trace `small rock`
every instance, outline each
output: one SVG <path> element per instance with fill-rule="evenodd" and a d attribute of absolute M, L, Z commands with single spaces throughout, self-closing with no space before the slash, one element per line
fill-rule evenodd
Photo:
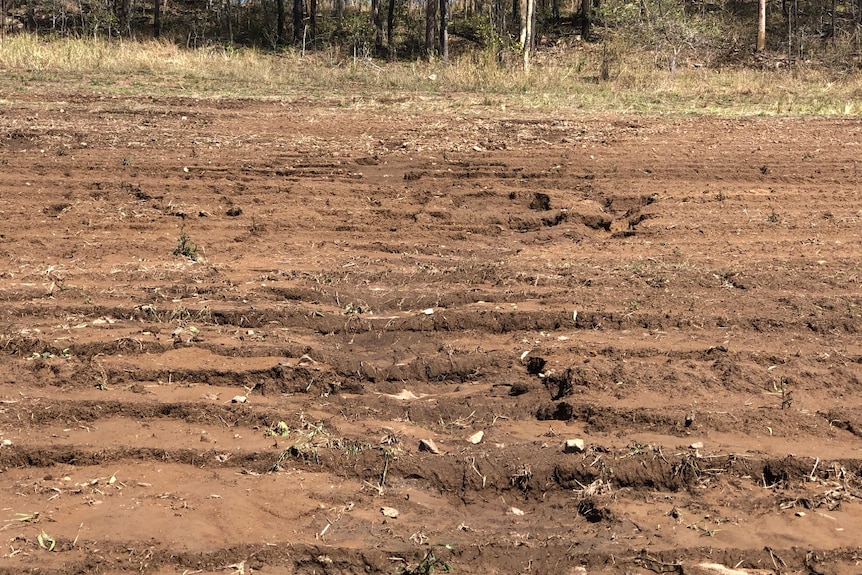
<path fill-rule="evenodd" d="M 693 424 L 694 418 L 695 417 L 693 412 L 686 415 L 684 421 L 684 426 L 688 428 L 689 427 Z"/>
<path fill-rule="evenodd" d="M 12 445 L 12 441 L 9 439 L 3 439 L 2 442 L 2 446 L 10 446 Z"/>
<path fill-rule="evenodd" d="M 690 445 L 690 448 L 696 450 L 703 449 L 704 445 L 703 442 L 695 442 Z"/>
<path fill-rule="evenodd" d="M 805 512 L 801 511 L 799 511 L 794 514 L 798 517 L 804 517 L 806 515 Z"/>
<path fill-rule="evenodd" d="M 585 449 L 585 443 L 583 439 L 570 439 L 565 442 L 564 451 L 566 453 L 582 453 Z"/>
<path fill-rule="evenodd" d="M 392 518 L 397 518 L 399 515 L 399 511 L 395 508 L 383 506 L 381 509 L 382 514 L 387 517 Z"/>
<path fill-rule="evenodd" d="M 411 391 L 406 389 L 402 389 L 402 391 L 397 394 L 383 394 L 394 399 L 405 400 L 410 400 L 419 399 L 425 396 L 425 394 L 417 395 Z"/>
<path fill-rule="evenodd" d="M 423 309 L 421 313 L 425 315 L 433 315 L 434 313 L 434 309 L 432 308 Z"/>
<path fill-rule="evenodd" d="M 234 396 L 231 400 L 232 403 L 243 403 L 247 402 L 247 397 L 242 395 L 236 395 L 238 396 Z"/>
<path fill-rule="evenodd" d="M 514 507 L 510 507 L 508 511 L 512 514 L 518 516 L 524 516 L 525 512 L 522 510 L 518 508 Z"/>
<path fill-rule="evenodd" d="M 433 440 L 429 439 L 424 439 L 419 441 L 419 451 L 425 451 L 430 452 L 434 454 L 440 454 L 441 452 L 439 448 L 436 445 Z"/>
<path fill-rule="evenodd" d="M 484 431 L 480 430 L 470 436 L 469 436 L 468 440 L 473 444 L 477 444 L 481 442 L 484 436 Z"/>

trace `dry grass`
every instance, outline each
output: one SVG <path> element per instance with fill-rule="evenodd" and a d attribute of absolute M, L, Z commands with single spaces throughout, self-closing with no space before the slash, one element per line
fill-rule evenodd
<path fill-rule="evenodd" d="M 362 107 L 397 104 L 406 108 L 439 110 L 505 108 L 548 110 L 580 110 L 588 112 L 747 115 L 859 115 L 862 111 L 862 78 L 855 74 L 841 75 L 802 65 L 795 70 L 713 69 L 679 64 L 674 77 L 654 64 L 653 55 L 627 52 L 625 57 L 613 57 L 610 62 L 600 46 L 587 45 L 559 54 L 541 54 L 529 74 L 518 68 L 500 66 L 486 53 L 472 53 L 455 58 L 449 65 L 423 61 L 391 63 L 358 59 L 329 50 L 303 56 L 295 52 L 268 54 L 253 50 L 216 48 L 187 50 L 168 43 L 68 39 L 47 41 L 30 35 L 15 35 L 0 41 L 0 87 L 11 96 L 17 90 L 61 89 L 132 95 L 177 95 L 202 97 L 325 98 L 345 106 Z"/>

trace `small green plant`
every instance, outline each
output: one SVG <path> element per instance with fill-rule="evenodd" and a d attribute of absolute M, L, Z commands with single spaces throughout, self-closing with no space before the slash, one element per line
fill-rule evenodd
<path fill-rule="evenodd" d="M 439 570 L 440 573 L 451 573 L 451 567 L 447 562 L 437 557 L 434 552 L 434 546 L 425 555 L 422 560 L 414 566 L 406 566 L 398 570 L 399 575 L 431 575 Z M 450 544 L 440 545 L 440 546 L 450 550 L 453 548 Z"/>
<path fill-rule="evenodd" d="M 347 304 L 344 308 L 344 314 L 347 315 L 367 313 L 371 311 L 365 306 L 353 304 L 352 302 Z"/>
<path fill-rule="evenodd" d="M 778 223 L 780 220 L 780 214 L 777 213 L 773 208 L 770 214 L 767 218 L 768 223 Z"/>
<path fill-rule="evenodd" d="M 288 437 L 290 433 L 289 426 L 283 421 L 279 421 L 278 423 L 268 430 L 266 434 L 269 436 Z"/>
<path fill-rule="evenodd" d="M 186 234 L 184 230 L 181 230 L 181 234 L 175 247 L 172 255 L 182 256 L 187 258 L 192 261 L 198 261 L 198 246 L 192 242 L 191 238 Z"/>
<path fill-rule="evenodd" d="M 282 450 L 274 463 L 270 468 L 270 472 L 277 472 L 282 470 L 282 465 L 288 458 L 320 464 L 319 449 L 332 447 L 333 441 L 328 431 L 322 422 L 313 423 L 306 421 L 304 414 L 300 414 L 301 428 L 291 431 L 286 423 L 281 421 L 266 432 L 266 436 L 277 436 L 286 437 L 293 434 L 296 438 L 293 444 Z"/>
<path fill-rule="evenodd" d="M 523 464 L 514 475 L 510 476 L 510 482 L 511 486 L 521 491 L 526 496 L 528 491 L 531 489 L 531 481 L 533 477 L 533 474 L 529 465 Z"/>
<path fill-rule="evenodd" d="M 773 394 L 778 396 L 781 400 L 781 410 L 788 409 L 792 406 L 793 400 L 793 394 L 791 390 L 789 390 L 787 386 L 788 382 L 785 377 L 782 377 L 777 380 L 773 380 L 772 384 L 773 388 Z"/>
<path fill-rule="evenodd" d="M 43 531 L 37 536 L 37 540 L 40 546 L 41 547 L 49 552 L 54 550 L 56 544 L 56 540 L 44 531 Z"/>
<path fill-rule="evenodd" d="M 694 523 L 686 526 L 687 528 L 692 530 L 698 533 L 703 537 L 714 537 L 722 529 L 708 529 L 699 525 L 700 521 Z"/>

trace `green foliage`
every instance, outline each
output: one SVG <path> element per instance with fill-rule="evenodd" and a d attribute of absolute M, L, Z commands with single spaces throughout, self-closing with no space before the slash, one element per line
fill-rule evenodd
<path fill-rule="evenodd" d="M 475 13 L 464 13 L 460 14 L 453 19 L 450 28 L 452 33 L 466 38 L 474 42 L 483 48 L 489 48 L 498 45 L 503 41 L 500 35 L 486 14 L 473 12 Z"/>
<path fill-rule="evenodd" d="M 432 575 L 437 572 L 442 573 L 451 573 L 451 567 L 447 562 L 439 558 L 435 554 L 433 546 L 415 566 L 407 566 L 398 570 L 399 575 Z M 451 550 L 451 545 L 441 545 L 441 547 Z"/>
<path fill-rule="evenodd" d="M 182 230 L 179 238 L 173 252 L 173 255 L 185 257 L 193 261 L 198 261 L 198 256 L 197 252 L 198 248 L 197 245 L 193 243 L 190 237 Z"/>
<path fill-rule="evenodd" d="M 655 64 L 673 72 L 680 57 L 685 53 L 696 54 L 699 59 L 709 61 L 717 54 L 736 47 L 740 40 L 736 32 L 740 23 L 731 21 L 733 16 L 729 11 L 721 9 L 707 10 L 702 3 L 700 10 L 692 8 L 693 4 L 688 4 L 679 0 L 642 0 L 636 3 L 629 0 L 610 0 L 602 2 L 597 14 L 599 23 L 604 27 L 604 35 L 611 31 L 627 40 L 630 49 L 640 47 L 653 51 Z"/>
<path fill-rule="evenodd" d="M 283 421 L 279 421 L 279 422 L 266 431 L 266 435 L 270 436 L 287 437 L 290 435 L 290 430 L 288 425 Z"/>
<path fill-rule="evenodd" d="M 368 14 L 360 11 L 352 11 L 345 10 L 342 20 L 341 29 L 338 35 L 341 38 L 351 47 L 355 56 L 364 58 L 372 55 L 374 48 L 374 38 L 375 30 Z"/>
<path fill-rule="evenodd" d="M 54 551 L 56 544 L 56 539 L 48 534 L 44 530 L 37 536 L 37 540 L 41 548 L 47 551 Z"/>

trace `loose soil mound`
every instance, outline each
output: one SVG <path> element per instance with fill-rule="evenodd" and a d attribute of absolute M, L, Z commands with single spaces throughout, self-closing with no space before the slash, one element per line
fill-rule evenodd
<path fill-rule="evenodd" d="M 860 218 L 858 123 L 830 120 L 624 118 L 466 110 L 460 118 L 386 105 L 363 111 L 311 103 L 38 95 L 0 108 L 0 472 L 0 573 L 433 573 L 823 573 L 858 574 L 862 512 Z"/>

